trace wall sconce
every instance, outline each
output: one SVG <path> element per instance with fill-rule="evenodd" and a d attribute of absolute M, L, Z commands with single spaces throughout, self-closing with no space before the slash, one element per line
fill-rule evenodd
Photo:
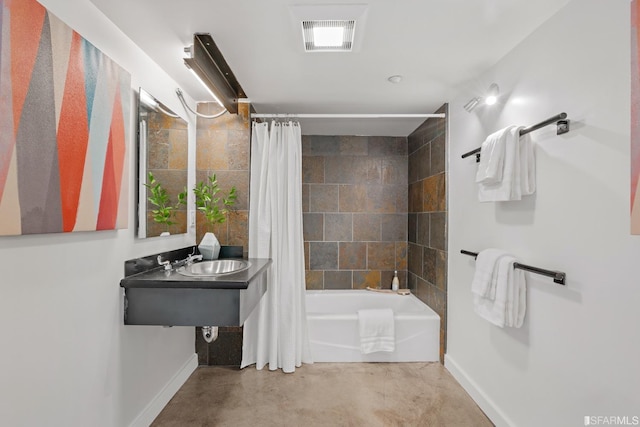
<path fill-rule="evenodd" d="M 193 46 L 184 50 L 191 53 L 190 57 L 184 58 L 184 63 L 193 73 L 213 96 L 219 104 L 226 108 L 229 113 L 238 114 L 237 101 L 238 98 L 246 98 L 245 93 L 215 44 L 210 34 L 200 34 L 198 33 L 194 35 L 194 41 Z"/>
<path fill-rule="evenodd" d="M 484 104 L 489 105 L 494 105 L 497 101 L 499 93 L 499 88 L 496 83 L 492 83 L 489 87 L 487 92 L 486 97 L 475 97 L 468 101 L 463 107 L 467 112 L 473 111 L 476 107 L 484 101 Z"/>

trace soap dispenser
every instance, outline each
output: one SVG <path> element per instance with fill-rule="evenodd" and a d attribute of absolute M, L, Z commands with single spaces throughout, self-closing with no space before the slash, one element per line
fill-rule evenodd
<path fill-rule="evenodd" d="M 391 287 L 392 291 L 398 291 L 399 287 L 399 280 L 397 275 L 397 271 L 394 271 L 394 276 L 392 280 L 392 285 Z"/>

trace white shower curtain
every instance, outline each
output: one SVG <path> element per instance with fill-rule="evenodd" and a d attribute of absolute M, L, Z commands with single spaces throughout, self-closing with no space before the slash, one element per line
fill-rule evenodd
<path fill-rule="evenodd" d="M 253 123 L 251 145 L 251 167 L 249 229 L 249 258 L 272 258 L 266 291 L 259 304 L 244 323 L 243 340 L 242 368 L 255 363 L 257 369 L 261 369 L 268 363 L 270 371 L 280 368 L 290 374 L 303 363 L 312 363 L 307 332 L 305 301 L 305 281 L 302 212 L 302 161 L 301 132 L 299 124 L 291 122 L 284 124 L 272 122 L 270 132 L 268 123 Z"/>

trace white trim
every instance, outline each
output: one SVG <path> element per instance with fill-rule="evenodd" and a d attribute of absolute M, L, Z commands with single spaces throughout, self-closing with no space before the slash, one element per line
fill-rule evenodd
<path fill-rule="evenodd" d="M 444 113 L 427 114 L 285 114 L 257 114 L 251 114 L 251 118 L 444 118 L 446 117 Z"/>
<path fill-rule="evenodd" d="M 493 423 L 497 427 L 507 427 L 515 425 L 498 406 L 478 385 L 448 354 L 445 354 L 445 367 L 468 393 L 476 403 Z"/>
<path fill-rule="evenodd" d="M 189 359 L 149 403 L 130 425 L 130 427 L 149 427 L 151 424 L 186 381 L 198 366 L 198 356 L 194 353 Z"/>

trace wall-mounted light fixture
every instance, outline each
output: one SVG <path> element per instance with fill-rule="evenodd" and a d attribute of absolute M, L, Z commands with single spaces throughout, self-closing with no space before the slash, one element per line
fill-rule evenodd
<path fill-rule="evenodd" d="M 183 60 L 185 64 L 207 89 L 219 104 L 226 108 L 229 113 L 238 114 L 237 101 L 238 98 L 246 98 L 245 93 L 215 44 L 210 34 L 195 33 L 193 45 L 185 50 L 191 55 Z"/>
<path fill-rule="evenodd" d="M 485 97 L 475 97 L 469 100 L 463 107 L 467 112 L 473 111 L 479 104 L 483 103 L 487 105 L 494 105 L 497 101 L 499 94 L 499 87 L 496 83 L 492 83 L 489 87 Z"/>

